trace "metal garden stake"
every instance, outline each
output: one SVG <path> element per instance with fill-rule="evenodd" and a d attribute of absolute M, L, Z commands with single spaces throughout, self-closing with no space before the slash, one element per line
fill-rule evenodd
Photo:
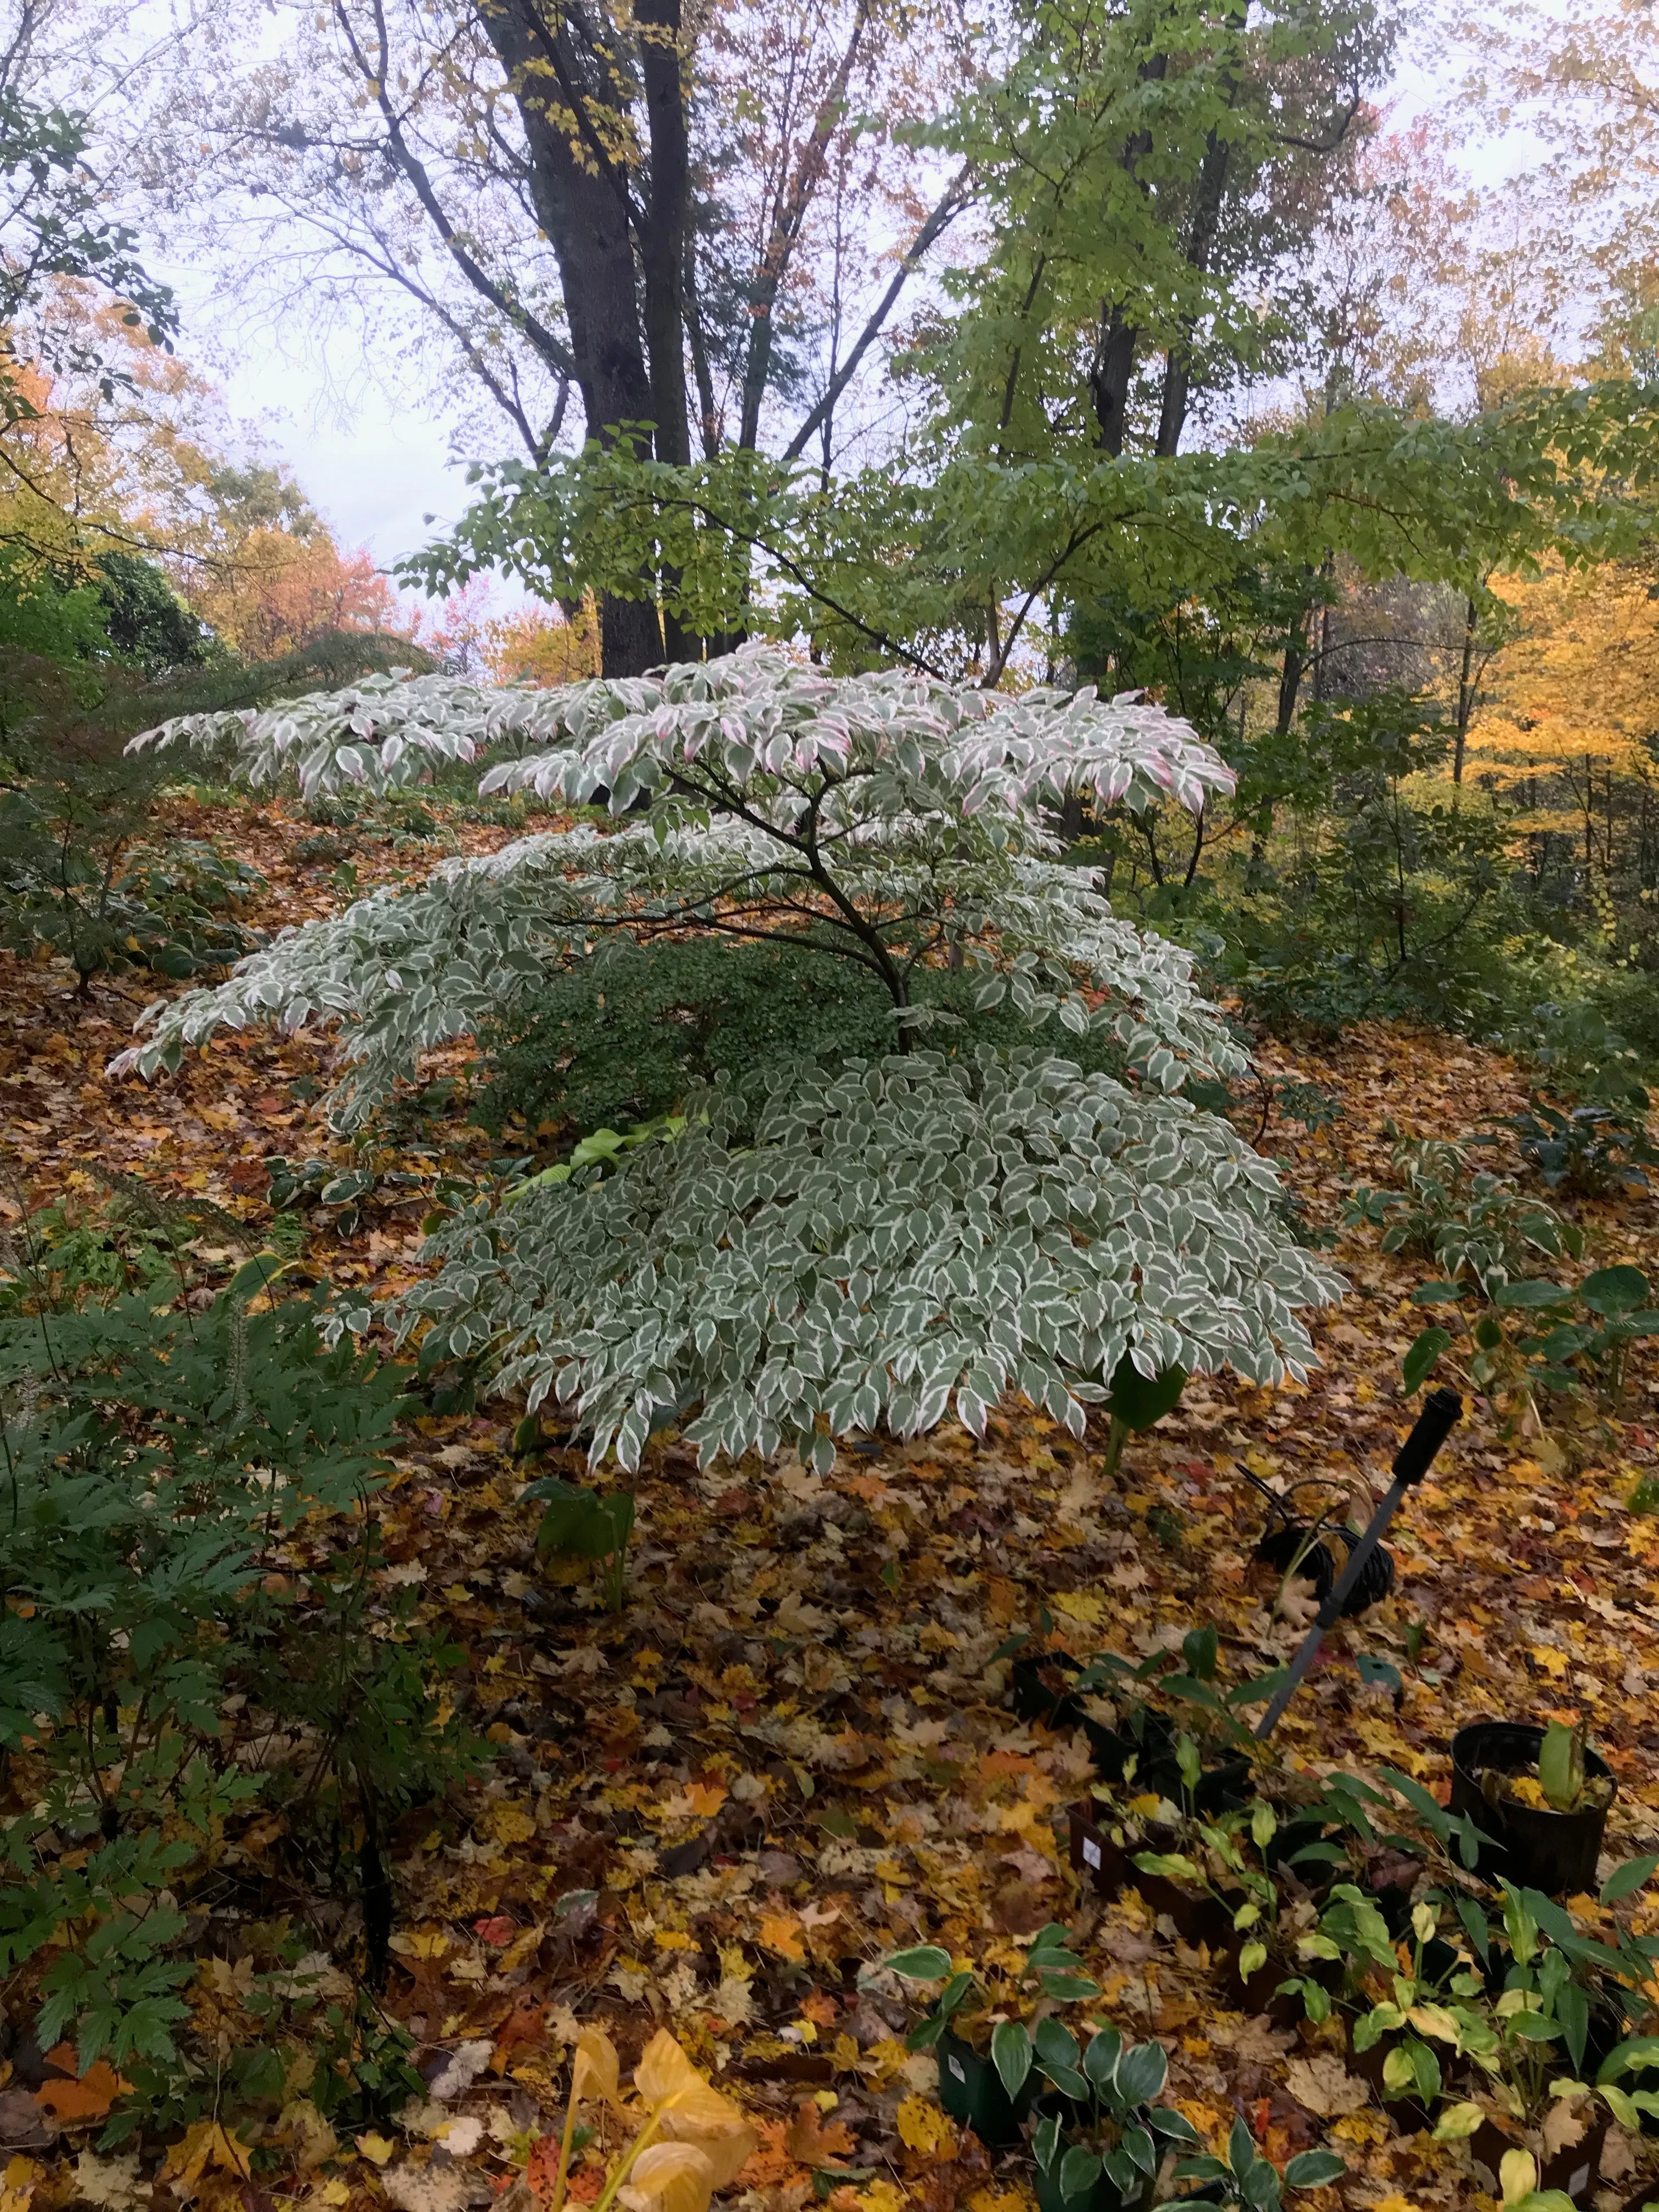
<path fill-rule="evenodd" d="M 1259 1741 L 1267 1738 L 1280 1720 L 1318 1653 L 1324 1635 L 1340 1616 L 1345 1602 L 1389 1525 L 1407 1490 L 1423 1479 L 1463 1410 L 1461 1395 L 1443 1386 L 1431 1393 L 1414 1426 L 1401 1447 L 1392 1466 L 1392 1482 L 1322 1606 L 1282 1684 L 1269 1704 L 1255 1733 Z"/>

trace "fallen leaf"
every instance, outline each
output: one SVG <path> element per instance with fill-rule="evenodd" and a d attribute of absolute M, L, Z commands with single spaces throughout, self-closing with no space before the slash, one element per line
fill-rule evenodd
<path fill-rule="evenodd" d="M 931 2155 L 956 2148 L 957 2133 L 955 2124 L 936 2103 L 913 2094 L 902 2100 L 897 2109 L 896 2124 L 901 2141 L 908 2148 Z"/>
<path fill-rule="evenodd" d="M 1311 2059 L 1291 2059 L 1286 2065 L 1286 2083 L 1291 2095 L 1309 2112 L 1321 2118 L 1334 2118 L 1358 2111 L 1370 2100 L 1369 2084 L 1349 2074 L 1340 2057 L 1325 2052 Z"/>
<path fill-rule="evenodd" d="M 171 2148 L 161 2170 L 161 2179 L 172 2183 L 174 2194 L 187 2197 L 194 2195 L 210 2169 L 228 2173 L 245 2180 L 251 2177 L 252 2153 L 216 2120 L 204 2119 L 189 2126 L 182 2141 Z"/>
<path fill-rule="evenodd" d="M 130 2090 L 131 2084 L 118 2075 L 106 2060 L 98 2058 L 82 2076 L 76 2078 L 76 2056 L 71 2045 L 62 2043 L 47 2054 L 47 2063 L 59 2069 L 59 2076 L 49 2076 L 35 2094 L 35 2101 L 64 2125 L 86 2124 L 107 2117 L 118 2095 Z"/>
<path fill-rule="evenodd" d="M 804 2099 L 799 2103 L 791 2119 L 784 2140 L 784 2148 L 792 2160 L 817 2168 L 830 2166 L 852 2154 L 854 2138 L 843 2122 L 832 2121 L 826 2126 L 822 2124 L 817 2106 L 812 2099 Z"/>

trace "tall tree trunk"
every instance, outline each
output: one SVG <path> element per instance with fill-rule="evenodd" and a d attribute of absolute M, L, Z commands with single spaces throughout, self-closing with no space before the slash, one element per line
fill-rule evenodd
<path fill-rule="evenodd" d="M 1231 149 L 1213 129 L 1209 133 L 1199 176 L 1186 253 L 1188 263 L 1199 276 L 1206 275 L 1219 228 Z M 1193 325 L 1189 319 L 1181 343 L 1171 348 L 1167 355 L 1156 451 L 1158 457 L 1172 457 L 1176 453 L 1189 406 L 1192 365 L 1191 340 Z"/>
<path fill-rule="evenodd" d="M 1462 782 L 1468 736 L 1474 702 L 1473 672 L 1479 606 L 1473 594 L 1467 599 L 1454 747 L 1453 781 L 1455 787 Z"/>
<path fill-rule="evenodd" d="M 629 175 L 612 151 L 626 141 L 626 89 L 603 50 L 579 44 L 572 28 L 574 12 L 544 13 L 537 0 L 491 0 L 481 17 L 512 85 L 530 151 L 530 185 L 538 216 L 558 262 L 576 386 L 582 397 L 587 437 L 612 445 L 620 429 L 653 424 L 658 411 L 641 327 Z M 637 674 L 661 659 L 664 649 L 656 608 L 651 600 L 605 597 L 600 600 L 602 667 L 608 677 Z M 683 374 L 679 422 L 684 419 Z M 678 83 L 678 49 L 672 64 Z"/>
<path fill-rule="evenodd" d="M 690 459 L 688 402 L 684 366 L 685 323 L 684 273 L 690 200 L 690 164 L 685 100 L 682 75 L 680 0 L 636 0 L 635 10 L 650 149 L 649 195 L 640 238 L 656 459 L 684 467 Z M 693 658 L 698 645 L 665 605 L 663 613 L 663 649 L 670 661 Z M 678 579 L 665 575 L 664 584 L 672 587 Z"/>
<path fill-rule="evenodd" d="M 1139 331 L 1126 319 L 1121 306 L 1103 301 L 1093 360 L 1088 375 L 1097 423 L 1097 445 L 1113 459 L 1121 456 L 1124 440 L 1127 399 Z M 1127 140 L 1119 158 L 1123 169 L 1133 178 L 1140 160 L 1151 150 L 1153 138 L 1150 131 L 1141 131 Z M 1143 82 L 1162 81 L 1167 71 L 1167 56 L 1155 55 L 1139 67 L 1139 75 Z M 1143 195 L 1148 191 L 1144 180 L 1139 180 Z"/>
<path fill-rule="evenodd" d="M 1305 668 L 1306 623 L 1309 612 L 1305 608 L 1287 636 L 1282 665 L 1275 728 L 1278 736 L 1288 735 L 1293 721 L 1303 675 Z"/>
<path fill-rule="evenodd" d="M 1125 318 L 1120 307 L 1103 310 L 1095 357 L 1088 376 L 1097 422 L 1097 445 L 1114 459 L 1121 455 L 1124 441 L 1127 400 L 1139 332 Z"/>

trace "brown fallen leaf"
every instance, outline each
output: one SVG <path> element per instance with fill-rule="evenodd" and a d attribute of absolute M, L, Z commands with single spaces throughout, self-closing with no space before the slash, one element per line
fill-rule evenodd
<path fill-rule="evenodd" d="M 798 2105 L 784 2137 L 783 2148 L 792 2160 L 815 2168 L 825 2168 L 849 2156 L 854 2148 L 852 2133 L 843 2123 L 832 2121 L 826 2126 L 821 2124 L 819 2110 L 812 2099 L 803 2099 Z"/>
<path fill-rule="evenodd" d="M 1340 2058 L 1330 2054 L 1321 2054 L 1311 2059 L 1291 2059 L 1286 2064 L 1286 2082 L 1291 2094 L 1306 2110 L 1320 2118 L 1338 2118 L 1360 2110 L 1371 2100 L 1369 2085 L 1348 2073 Z"/>

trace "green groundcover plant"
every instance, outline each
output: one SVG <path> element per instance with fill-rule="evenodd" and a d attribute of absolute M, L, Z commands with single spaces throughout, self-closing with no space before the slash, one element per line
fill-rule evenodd
<path fill-rule="evenodd" d="M 635 1466 L 656 1407 L 696 1408 L 685 1431 L 702 1453 L 793 1449 L 821 1467 L 849 1431 L 917 1434 L 953 1413 L 975 1431 L 1012 1389 L 1079 1434 L 1126 1355 L 1145 1376 L 1231 1366 L 1255 1380 L 1304 1373 L 1312 1351 L 1297 1310 L 1334 1295 L 1338 1279 L 1288 1237 L 1275 1212 L 1277 1175 L 1222 1121 L 1180 1096 L 1186 1079 L 1237 1073 L 1243 1059 L 1178 948 L 1119 919 L 1091 871 L 1060 865 L 1048 820 L 1073 796 L 1139 809 L 1171 799 L 1198 812 L 1231 776 L 1188 727 L 1140 698 L 1038 690 L 1010 697 L 894 671 L 837 679 L 757 646 L 710 661 L 546 691 L 483 689 L 448 678 L 378 678 L 256 715 L 185 717 L 143 742 L 234 744 L 256 782 L 295 770 L 306 793 L 410 781 L 430 763 L 497 754 L 483 785 L 580 805 L 602 799 L 623 823 L 528 836 L 485 860 L 441 863 L 422 888 L 380 893 L 252 955 L 225 984 L 152 1007 L 146 1037 L 114 1065 L 153 1073 L 225 1024 L 337 1019 L 349 1070 L 333 1106 L 347 1125 L 382 1106 L 430 1045 L 528 1013 L 552 977 L 583 974 L 603 992 L 610 962 L 664 936 L 781 945 L 798 957 L 863 972 L 886 996 L 886 1050 L 771 1067 L 758 1100 L 728 1081 L 687 1091 L 673 1135 L 461 1213 L 433 1239 L 438 1273 L 400 1307 L 398 1326 L 497 1362 L 501 1383 L 568 1407 L 601 1458 Z M 1017 1047 L 963 1038 L 966 1017 L 922 980 L 941 971 L 972 983 L 972 1010 L 1010 1009 L 1032 1037 Z M 1067 1036 L 1113 1041 L 1124 1072 L 1085 1071 L 1059 1048 Z"/>

